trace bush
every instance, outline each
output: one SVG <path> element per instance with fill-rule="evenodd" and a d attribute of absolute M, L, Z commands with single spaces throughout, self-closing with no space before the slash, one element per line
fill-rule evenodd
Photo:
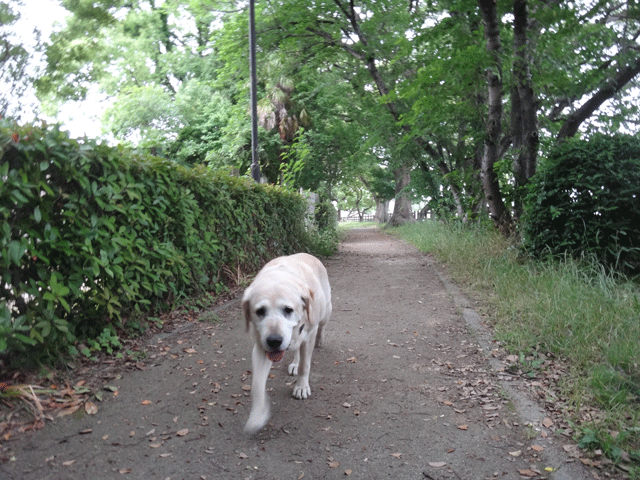
<path fill-rule="evenodd" d="M 525 200 L 525 215 L 523 223 L 524 245 L 535 255 L 553 254 L 558 256 L 567 252 L 573 255 L 590 257 L 607 266 L 627 271 L 637 271 L 640 267 L 640 139 L 621 135 L 611 137 L 600 135 L 587 140 L 573 140 L 561 145 L 551 154 L 546 163 L 532 179 L 528 195 Z"/>
<path fill-rule="evenodd" d="M 325 256 L 333 255 L 337 251 L 339 242 L 337 227 L 338 228 L 337 212 L 332 203 L 328 201 L 316 203 L 311 227 L 309 233 L 311 249 L 320 255 Z"/>
<path fill-rule="evenodd" d="M 188 168 L 167 160 L 135 154 L 121 147 L 114 148 L 87 140 L 75 141 L 56 128 L 17 127 L 6 122 L 0 125 L 0 176 L 2 180 L 0 187 L 0 353 L 32 351 L 52 356 L 71 347 L 80 338 L 97 338 L 106 328 L 124 327 L 130 314 L 164 309 L 177 298 L 204 291 L 218 291 L 227 287 L 229 271 L 253 271 L 274 256 L 307 250 L 304 219 L 307 202 L 298 194 L 213 172 L 201 166 Z"/>

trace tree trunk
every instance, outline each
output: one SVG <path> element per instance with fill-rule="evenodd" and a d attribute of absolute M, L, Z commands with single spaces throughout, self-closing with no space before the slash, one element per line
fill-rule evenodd
<path fill-rule="evenodd" d="M 488 95 L 488 114 L 486 128 L 487 129 L 481 163 L 481 179 L 491 218 L 497 228 L 506 235 L 510 235 L 512 221 L 511 216 L 504 203 L 497 176 L 494 167 L 500 156 L 500 139 L 502 132 L 502 79 L 500 55 L 501 47 L 499 33 L 499 27 L 495 0 L 478 0 L 482 15 L 488 51 L 494 63 L 487 69 Z"/>
<path fill-rule="evenodd" d="M 380 223 L 384 223 L 388 222 L 389 218 L 389 201 L 376 198 L 376 211 L 374 217 L 374 221 Z"/>
<path fill-rule="evenodd" d="M 457 214 L 460 219 L 463 219 L 465 213 L 462 201 L 462 192 L 458 187 L 453 181 L 449 181 L 449 187 L 451 192 L 454 199 Z M 452 172 L 447 165 L 444 160 L 440 160 L 437 164 L 438 168 L 445 178 Z"/>
<path fill-rule="evenodd" d="M 387 225 L 390 226 L 399 226 L 406 223 L 413 223 L 415 220 L 412 214 L 412 208 L 410 200 L 406 197 L 406 189 L 409 185 L 410 179 L 409 169 L 406 167 L 401 167 L 393 171 L 394 172 L 396 187 L 396 192 L 394 210 L 392 216 Z"/>
<path fill-rule="evenodd" d="M 522 189 L 535 173 L 539 139 L 536 118 L 536 109 L 531 77 L 528 60 L 528 48 L 527 31 L 528 25 L 527 0 L 514 0 L 514 43 L 515 57 L 513 71 L 515 81 L 511 96 L 512 102 L 511 125 L 512 142 L 514 149 L 513 167 L 515 183 L 514 216 L 516 220 L 522 215 Z"/>

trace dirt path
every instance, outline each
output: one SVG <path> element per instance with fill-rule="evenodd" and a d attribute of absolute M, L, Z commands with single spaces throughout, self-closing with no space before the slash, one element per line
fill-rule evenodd
<path fill-rule="evenodd" d="M 268 384 L 273 405 L 271 423 L 255 437 L 242 433 L 250 405 L 250 347 L 237 302 L 220 311 L 216 324 L 187 322 L 151 340 L 139 370 L 105 379 L 104 398 L 96 415 L 72 415 L 56 420 L 35 433 L 25 434 L 6 444 L 14 458 L 0 466 L 0 480 L 133 479 L 313 479 L 336 478 L 373 479 L 490 479 L 547 478 L 580 480 L 595 477 L 579 463 L 566 458 L 559 447 L 564 441 L 538 423 L 536 406 L 517 395 L 491 361 L 491 346 L 462 295 L 440 275 L 431 260 L 413 248 L 374 229 L 351 230 L 338 255 L 325 261 L 332 285 L 334 314 L 326 329 L 324 348 L 315 350 L 311 375 L 312 396 L 305 401 L 291 398 L 291 378 L 286 373 L 289 356 L 275 368 Z"/>

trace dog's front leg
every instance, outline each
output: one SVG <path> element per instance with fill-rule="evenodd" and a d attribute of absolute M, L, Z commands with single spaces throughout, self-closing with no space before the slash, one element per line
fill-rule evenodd
<path fill-rule="evenodd" d="M 266 425 L 270 415 L 270 408 L 266 391 L 266 384 L 272 363 L 267 357 L 262 349 L 257 345 L 255 345 L 252 354 L 252 372 L 251 401 L 252 403 L 250 416 L 245 426 L 245 432 L 250 433 L 255 433 Z"/>
<path fill-rule="evenodd" d="M 296 376 L 298 373 L 298 369 L 300 362 L 300 347 L 295 350 L 294 359 L 292 363 L 288 365 L 288 371 L 289 375 Z"/>
<path fill-rule="evenodd" d="M 310 333 L 307 339 L 300 344 L 300 361 L 297 380 L 293 392 L 293 397 L 300 399 L 306 399 L 311 393 L 309 382 L 309 377 L 312 355 L 316 340 L 317 329 L 314 329 L 314 331 Z"/>

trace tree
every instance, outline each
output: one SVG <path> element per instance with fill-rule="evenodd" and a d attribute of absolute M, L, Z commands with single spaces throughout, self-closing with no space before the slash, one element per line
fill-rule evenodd
<path fill-rule="evenodd" d="M 358 216 L 360 222 L 364 221 L 364 216 L 375 208 L 375 204 L 372 199 L 366 187 L 360 179 L 355 178 L 344 182 L 337 188 L 338 210 L 346 210 L 349 217 L 354 211 Z"/>
<path fill-rule="evenodd" d="M 487 103 L 488 109 L 486 133 L 481 164 L 481 176 L 484 193 L 489 206 L 490 216 L 497 228 L 510 233 L 511 216 L 505 204 L 500 188 L 495 166 L 500 156 L 500 144 L 502 132 L 503 112 L 503 87 L 502 76 L 501 47 L 497 9 L 497 3 L 493 0 L 479 0 L 484 27 L 487 50 L 492 60 L 492 64 L 487 69 L 486 73 L 488 88 L 488 98 Z"/>
<path fill-rule="evenodd" d="M 335 198 L 334 189 L 347 178 L 365 177 L 372 164 L 383 164 L 394 179 L 396 206 L 393 223 L 413 219 L 410 207 L 411 188 L 425 188 L 442 213 L 454 212 L 460 219 L 473 219 L 486 211 L 504 233 L 514 232 L 522 207 L 522 192 L 549 146 L 582 131 L 586 135 L 597 129 L 635 128 L 639 106 L 627 95 L 640 69 L 637 52 L 640 13 L 635 3 L 594 1 L 576 3 L 518 0 L 509 3 L 472 0 L 418 3 L 405 0 L 321 0 L 311 3 L 298 0 L 278 0 L 258 5 L 258 46 L 259 93 L 263 101 L 263 125 L 274 128 L 261 130 L 261 159 L 272 183 L 278 180 L 286 145 L 291 145 L 304 111 L 306 162 L 295 178 L 296 186 L 321 190 L 327 198 Z M 247 19 L 244 9 L 223 12 L 223 4 L 181 0 L 166 2 L 105 0 L 99 3 L 69 2 L 74 16 L 48 47 L 49 70 L 38 83 L 41 92 L 68 98 L 82 95 L 93 81 L 118 98 L 109 118 L 110 127 L 127 137 L 162 144 L 162 150 L 185 162 L 205 161 L 216 166 L 231 165 L 243 171 L 248 151 L 248 106 Z M 269 64 L 278 66 L 268 75 Z"/>
<path fill-rule="evenodd" d="M 389 204 L 395 195 L 395 180 L 393 173 L 379 165 L 375 165 L 370 170 L 367 175 L 361 175 L 360 179 L 369 191 L 376 205 L 376 210 L 374 216 L 374 220 L 380 223 L 387 223 L 389 220 Z"/>
<path fill-rule="evenodd" d="M 40 40 L 40 31 L 34 28 L 33 37 L 35 44 L 28 49 L 17 36 L 14 30 L 16 23 L 20 18 L 20 14 L 6 1 L 0 1 L 0 83 L 3 87 L 0 92 L 0 119 L 9 116 L 20 116 L 20 111 L 28 106 L 24 104 L 24 94 L 30 88 L 34 76 L 37 72 L 29 71 L 36 67 L 30 64 L 33 53 L 38 52 L 42 47 Z M 23 5 L 18 1 L 13 1 L 13 5 Z"/>
<path fill-rule="evenodd" d="M 556 131 L 558 140 L 575 135 L 580 125 L 595 114 L 605 101 L 621 93 L 640 72 L 640 62 L 634 47 L 640 31 L 639 8 L 631 4 L 607 5 L 605 9 L 601 9 L 606 3 L 560 5 L 552 11 L 542 2 L 515 0 L 513 6 L 513 49 L 508 57 L 503 54 L 500 38 L 507 35 L 500 27 L 501 14 L 495 2 L 478 0 L 484 26 L 486 46 L 493 63 L 487 70 L 488 102 L 488 114 L 482 170 L 483 186 L 488 203 L 490 215 L 497 227 L 508 233 L 513 231 L 512 218 L 503 200 L 495 166 L 509 151 L 513 159 L 515 218 L 521 213 L 521 191 L 535 172 L 539 137 L 537 122 L 541 109 L 551 112 L 546 126 Z M 502 106 L 504 102 L 504 58 L 508 58 L 512 67 L 511 86 L 511 110 L 510 127 L 505 130 Z M 539 68 L 539 79 L 532 78 L 531 64 Z M 534 90 L 537 86 L 548 90 L 537 99 Z M 567 116 L 560 113 L 567 109 L 572 109 Z M 529 9 L 534 9 L 533 18 L 529 17 Z"/>

